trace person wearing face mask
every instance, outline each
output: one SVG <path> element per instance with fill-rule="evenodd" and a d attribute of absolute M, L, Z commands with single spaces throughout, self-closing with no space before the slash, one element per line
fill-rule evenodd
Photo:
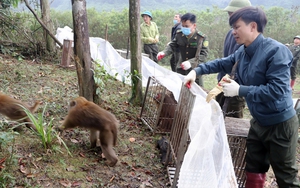
<path fill-rule="evenodd" d="M 168 43 L 167 47 L 162 51 L 158 53 L 157 57 L 158 61 L 167 56 L 175 52 L 178 47 L 181 55 L 180 58 L 177 62 L 176 68 L 176 72 L 181 74 L 186 75 L 194 68 L 198 65 L 206 61 L 208 53 L 208 41 L 206 35 L 196 29 L 196 16 L 191 13 L 185 13 L 181 18 L 181 23 L 182 25 L 181 30 L 176 33 L 175 37 L 172 41 Z M 202 87 L 203 87 L 203 81 L 201 76 L 197 78 L 196 83 Z"/>
<path fill-rule="evenodd" d="M 143 22 L 140 26 L 140 29 L 141 39 L 144 45 L 144 52 L 149 55 L 149 58 L 156 62 L 157 62 L 157 58 L 158 48 L 157 44 L 159 41 L 159 35 L 158 28 L 155 22 L 152 21 L 152 13 L 148 11 L 146 11 L 141 14 L 142 18 L 143 16 L 144 24 Z"/>
<path fill-rule="evenodd" d="M 172 27 L 171 34 L 171 40 L 173 40 L 175 38 L 176 34 L 181 28 L 181 16 L 183 15 L 179 14 L 175 14 L 174 17 L 173 22 L 174 26 Z M 176 65 L 180 57 L 180 51 L 178 47 L 173 54 L 172 52 L 172 55 L 170 61 L 171 70 L 174 72 L 176 72 Z"/>

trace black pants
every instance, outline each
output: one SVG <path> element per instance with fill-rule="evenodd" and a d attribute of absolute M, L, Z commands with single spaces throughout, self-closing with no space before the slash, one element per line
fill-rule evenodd
<path fill-rule="evenodd" d="M 233 97 L 225 97 L 223 92 L 216 96 L 216 101 L 217 101 L 224 112 L 223 113 L 228 117 L 243 118 L 243 111 L 245 107 L 245 99 L 242 97 L 237 96 Z M 227 109 L 222 108 L 224 107 L 225 99 L 227 99 L 228 100 Z"/>
<path fill-rule="evenodd" d="M 171 69 L 173 72 L 176 72 L 176 68 L 177 62 L 175 61 L 175 57 L 174 53 L 173 53 L 170 59 L 170 63 Z"/>
<path fill-rule="evenodd" d="M 174 72 L 176 72 L 176 68 L 178 63 L 181 62 L 181 55 L 179 50 L 175 50 L 172 54 L 170 61 L 171 70 Z"/>
<path fill-rule="evenodd" d="M 297 65 L 295 66 L 292 65 L 290 69 L 290 73 L 291 77 L 292 80 L 296 80 L 297 70 Z"/>
<path fill-rule="evenodd" d="M 158 62 L 157 59 L 158 50 L 158 46 L 155 44 L 144 44 L 144 52 L 149 55 L 149 58 L 156 62 Z"/>
<path fill-rule="evenodd" d="M 246 171 L 253 173 L 266 173 L 271 165 L 275 175 L 277 183 L 280 188 L 290 187 L 300 187 L 297 177 L 298 170 L 296 162 L 296 154 L 298 135 L 298 131 L 299 125 L 298 118 L 295 114 L 295 116 L 286 121 L 275 125 L 267 126 L 261 126 L 255 119 L 251 119 L 250 123 L 251 125 L 248 135 L 246 144 L 247 148 L 246 159 Z"/>

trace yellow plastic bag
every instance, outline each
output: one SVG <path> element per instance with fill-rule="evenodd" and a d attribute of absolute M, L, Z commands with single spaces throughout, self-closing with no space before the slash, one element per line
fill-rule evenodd
<path fill-rule="evenodd" d="M 222 85 L 221 87 L 222 83 L 226 82 L 230 82 L 230 77 L 227 73 L 221 80 L 208 94 L 206 98 L 206 102 L 208 103 L 216 96 L 222 92 L 223 92 L 223 88 Z"/>

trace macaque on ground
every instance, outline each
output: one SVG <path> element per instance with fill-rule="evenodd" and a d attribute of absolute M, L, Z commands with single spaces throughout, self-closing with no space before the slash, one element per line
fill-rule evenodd
<path fill-rule="evenodd" d="M 165 136 L 162 136 L 160 140 L 157 141 L 157 146 L 156 146 L 159 150 L 161 163 L 164 164 L 166 163 L 167 157 L 167 153 L 169 145 L 169 142 Z M 170 163 L 171 159 L 171 156 L 170 154 L 168 162 L 169 161 Z"/>
<path fill-rule="evenodd" d="M 85 99 L 84 97 L 78 97 L 70 102 L 70 105 L 68 113 L 63 123 L 59 128 L 61 129 L 68 129 L 78 127 L 86 128 L 90 130 L 90 136 L 91 148 L 96 147 L 97 141 L 101 140 L 100 141 L 101 148 L 104 155 L 108 161 L 108 166 L 113 166 L 117 163 L 118 159 L 112 147 L 116 145 L 117 139 L 117 134 L 119 123 L 115 116 L 111 113 L 105 110 L 94 103 Z"/>
<path fill-rule="evenodd" d="M 175 114 L 177 103 L 172 92 L 168 91 L 167 91 L 164 98 L 161 111 L 160 113 L 159 120 L 157 126 L 159 126 L 161 130 L 161 131 L 170 132 L 171 130 L 172 124 Z M 158 93 L 154 98 L 158 106 L 162 101 L 161 102 L 162 97 L 162 93 Z"/>
<path fill-rule="evenodd" d="M 37 100 L 33 106 L 30 106 L 22 102 L 11 97 L 0 92 L 0 113 L 6 116 L 12 120 L 17 121 L 21 123 L 26 123 L 26 126 L 36 131 L 36 129 L 34 125 L 33 125 L 31 121 L 28 117 L 24 110 L 20 105 L 21 105 L 26 108 L 32 113 L 34 113 L 37 109 L 39 106 L 40 102 L 38 101 Z M 20 130 L 20 128 L 16 128 L 16 130 Z"/>

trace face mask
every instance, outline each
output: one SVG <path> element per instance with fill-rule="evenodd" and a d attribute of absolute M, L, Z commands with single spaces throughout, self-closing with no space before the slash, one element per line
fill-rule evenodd
<path fill-rule="evenodd" d="M 178 23 L 178 22 L 179 21 L 174 19 L 173 21 L 174 25 Z"/>
<path fill-rule="evenodd" d="M 191 34 L 191 29 L 186 27 L 182 27 L 181 29 L 183 34 L 187 36 L 190 34 Z"/>

